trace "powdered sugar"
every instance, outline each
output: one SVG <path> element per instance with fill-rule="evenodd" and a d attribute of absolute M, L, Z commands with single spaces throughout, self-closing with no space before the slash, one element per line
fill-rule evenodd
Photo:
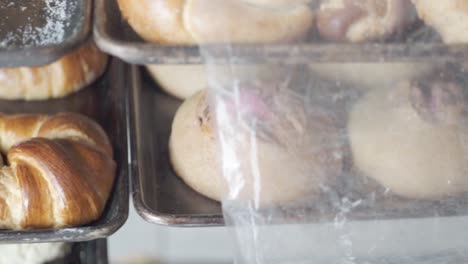
<path fill-rule="evenodd" d="M 0 16 L 5 19 L 0 20 L 0 48 L 9 48 L 29 46 L 43 46 L 63 42 L 66 37 L 71 26 L 77 26 L 71 24 L 71 17 L 77 9 L 77 3 L 73 1 L 61 0 L 22 1 L 0 0 Z"/>

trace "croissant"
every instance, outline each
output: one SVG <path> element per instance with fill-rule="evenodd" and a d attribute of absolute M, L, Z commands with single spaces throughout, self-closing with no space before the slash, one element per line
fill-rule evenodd
<path fill-rule="evenodd" d="M 0 115 L 0 151 L 7 156 L 7 162 L 0 170 L 0 229 L 18 229 L 55 228 L 82 225 L 91 222 L 99 218 L 109 197 L 115 176 L 116 165 L 112 158 L 113 152 L 109 139 L 101 127 L 86 117 L 80 115 L 68 113 L 64 113 L 51 116 L 30 114 L 12 115 Z"/>
<path fill-rule="evenodd" d="M 108 57 L 97 48 L 93 41 L 88 41 L 84 45 L 50 64 L 32 67 L 0 68 L 0 98 L 10 100 L 45 100 L 51 98 L 59 98 L 64 97 L 80 90 L 93 82 L 104 73 L 107 65 Z"/>

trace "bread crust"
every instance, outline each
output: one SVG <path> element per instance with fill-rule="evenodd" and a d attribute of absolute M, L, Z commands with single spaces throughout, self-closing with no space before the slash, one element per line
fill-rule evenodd
<path fill-rule="evenodd" d="M 277 42 L 291 41 L 305 36 L 311 29 L 313 22 L 313 11 L 302 0 L 294 1 L 275 0 L 277 1 L 257 0 L 242 1 L 236 0 L 117 0 L 123 16 L 137 33 L 147 41 L 166 44 L 193 44 L 217 42 L 250 43 Z"/>
<path fill-rule="evenodd" d="M 328 142 L 336 139 L 338 130 L 329 121 L 320 117 L 314 117 L 300 123 L 296 122 L 297 116 L 289 116 L 287 121 L 292 120 L 296 128 L 291 128 L 289 122 L 277 136 L 281 143 L 268 138 L 268 131 L 264 134 L 260 129 L 254 132 L 255 136 L 241 129 L 238 125 L 232 124 L 231 129 L 236 131 L 234 136 L 216 130 L 217 124 L 208 106 L 206 91 L 201 91 L 186 101 L 179 109 L 174 119 L 169 144 L 170 159 L 176 173 L 191 187 L 198 192 L 214 200 L 221 201 L 228 199 L 235 199 L 240 202 L 252 201 L 261 206 L 274 206 L 313 201 L 323 194 L 323 188 L 331 188 L 335 183 L 342 170 L 342 155 L 339 148 L 330 145 L 322 146 L 323 142 Z M 218 138 L 219 132 L 230 140 L 224 150 L 230 153 L 229 157 L 222 154 L 223 149 Z M 236 168 L 227 168 L 223 171 L 223 159 L 228 164 L 236 164 Z M 301 127 L 308 122 L 312 123 L 307 128 Z"/>
<path fill-rule="evenodd" d="M 0 228 L 10 229 L 57 228 L 82 225 L 92 222 L 100 217 L 111 192 L 115 176 L 116 165 L 113 159 L 112 149 L 109 139 L 103 130 L 93 121 L 83 116 L 70 113 L 65 113 L 52 116 L 27 114 L 17 115 L 0 115 L 0 149 L 7 157 L 8 165 L 0 168 Z"/>
<path fill-rule="evenodd" d="M 90 41 L 81 47 L 58 60 L 50 64 L 40 66 L 32 67 L 0 68 L 0 98 L 12 100 L 20 99 L 27 100 L 43 100 L 51 98 L 58 98 L 66 96 L 77 91 L 93 82 L 96 79 L 105 71 L 107 63 L 107 56 L 98 49 L 93 42 Z"/>

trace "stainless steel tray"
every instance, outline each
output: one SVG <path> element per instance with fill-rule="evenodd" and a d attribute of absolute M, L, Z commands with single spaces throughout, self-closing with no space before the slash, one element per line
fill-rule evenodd
<path fill-rule="evenodd" d="M 128 147 L 130 139 L 128 135 L 128 90 L 125 86 L 127 67 L 115 58 L 110 64 L 107 72 L 95 83 L 77 93 L 62 99 L 32 102 L 20 101 L 10 101 L 0 100 L 0 112 L 9 113 L 54 113 L 66 111 L 78 112 L 93 118 L 101 124 L 109 136 L 113 144 L 115 159 L 118 167 L 112 194 L 109 200 L 101 218 L 97 221 L 86 226 L 54 230 L 30 230 L 18 231 L 0 230 L 0 243 L 22 243 L 72 241 L 87 241 L 107 237 L 112 234 L 123 225 L 128 216 L 129 200 L 129 185 L 128 181 L 129 173 L 128 159 L 129 155 Z"/>
<path fill-rule="evenodd" d="M 424 61 L 464 59 L 468 57 L 468 45 L 454 45 L 448 46 L 443 44 L 434 37 L 434 33 L 426 27 L 419 33 L 414 33 L 406 43 L 395 42 L 391 43 L 345 44 L 333 44 L 320 42 L 291 44 L 239 45 L 220 46 L 213 45 L 209 47 L 211 59 L 215 62 L 244 63 L 298 63 L 296 64 L 315 62 L 348 62 L 357 61 L 361 62 L 400 61 Z M 108 53 L 120 58 L 127 62 L 134 64 L 196 64 L 203 63 L 204 59 L 197 46 L 178 46 L 160 45 L 146 42 L 135 33 L 123 19 L 116 0 L 95 0 L 94 37 L 99 47 Z M 427 37 L 435 41 L 426 41 Z"/>
<path fill-rule="evenodd" d="M 56 60 L 72 50 L 82 43 L 90 35 L 91 25 L 92 0 L 40 0 L 22 1 L 0 0 L 0 67 L 31 66 L 45 64 Z"/>
<path fill-rule="evenodd" d="M 132 131 L 136 132 L 133 153 L 135 172 L 132 178 L 132 194 L 136 210 L 146 221 L 158 224 L 176 226 L 214 226 L 224 224 L 222 209 L 220 204 L 204 197 L 187 186 L 173 171 L 170 164 L 168 153 L 168 144 L 173 116 L 182 102 L 164 93 L 142 67 L 132 66 L 131 73 L 132 87 L 131 110 L 132 116 Z M 274 223 L 306 223 L 332 221 L 338 217 L 358 221 L 421 218 L 425 218 L 449 216 L 468 216 L 468 204 L 465 203 L 467 196 L 448 198 L 434 202 L 405 199 L 385 193 L 384 187 L 375 195 L 362 193 L 352 186 L 356 184 L 351 165 L 347 163 L 345 171 L 350 177 L 345 177 L 339 188 L 322 199 L 314 205 L 290 207 L 280 213 L 275 213 L 275 217 L 270 220 Z M 314 80 L 314 86 L 319 84 Z M 355 207 L 356 200 L 359 206 Z"/>
<path fill-rule="evenodd" d="M 157 92 L 150 80 L 142 81 L 138 67 L 132 67 L 132 101 L 131 105 L 134 122 L 132 128 L 135 133 L 134 152 L 133 158 L 135 169 L 132 179 L 132 194 L 135 207 L 138 213 L 149 222 L 163 225 L 182 226 L 216 226 L 224 223 L 220 204 L 202 196 L 194 191 L 175 175 L 170 166 L 168 156 L 168 142 L 172 120 L 175 113 L 181 102 L 161 92 Z"/>

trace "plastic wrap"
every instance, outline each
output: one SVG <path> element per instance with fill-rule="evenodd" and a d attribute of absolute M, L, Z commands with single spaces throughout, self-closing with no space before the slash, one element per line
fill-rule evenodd
<path fill-rule="evenodd" d="M 223 46 L 200 45 L 206 62 L 209 89 L 196 98 L 200 125 L 214 128 L 213 138 L 217 156 L 212 160 L 214 169 L 222 175 L 223 180 L 212 178 L 209 186 L 199 186 L 196 190 L 213 199 L 221 200 L 225 219 L 237 244 L 237 263 L 418 263 L 465 262 L 464 253 L 468 248 L 463 237 L 468 224 L 465 200 L 468 183 L 468 131 L 466 109 L 467 76 L 462 62 L 456 57 L 453 61 L 393 62 L 314 63 L 312 59 L 309 65 L 239 65 L 235 57 L 239 31 L 230 29 L 217 38 L 224 42 Z M 313 11 L 315 33 L 299 41 L 316 42 L 320 45 L 358 45 L 369 42 L 390 43 L 435 42 L 457 42 L 454 32 L 449 33 L 431 9 L 438 1 L 416 1 L 418 10 L 408 1 L 318 1 L 307 6 Z M 449 3 L 442 8 L 453 8 L 445 14 L 449 19 L 453 14 L 456 1 L 443 1 Z M 267 3 L 272 5 L 281 1 L 256 1 L 256 9 Z M 426 12 L 425 21 L 418 20 L 418 13 Z M 284 1 L 283 5 L 300 5 L 295 1 Z M 460 24 L 464 22 L 466 14 L 461 12 Z M 424 23 L 436 25 L 433 29 L 426 27 Z M 243 26 L 250 19 L 243 16 Z M 257 30 L 254 25 L 247 30 Z M 328 7 L 331 11 L 321 12 Z M 280 27 L 276 33 L 283 33 Z"/>

